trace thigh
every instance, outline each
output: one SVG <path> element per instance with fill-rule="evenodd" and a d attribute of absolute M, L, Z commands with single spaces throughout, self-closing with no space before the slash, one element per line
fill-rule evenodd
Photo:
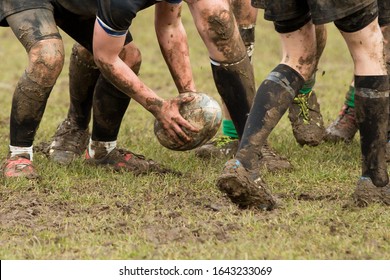
<path fill-rule="evenodd" d="M 355 75 L 364 76 L 386 75 L 387 71 L 384 60 L 383 49 L 383 36 L 376 19 L 364 28 L 356 32 L 351 33 L 341 32 L 347 44 L 355 65 Z"/>
<path fill-rule="evenodd" d="M 51 39 L 61 39 L 60 35 L 53 16 L 53 12 L 48 9 L 30 9 L 13 14 L 7 17 L 6 20 L 16 36 L 28 52 L 34 44 L 42 40 Z"/>

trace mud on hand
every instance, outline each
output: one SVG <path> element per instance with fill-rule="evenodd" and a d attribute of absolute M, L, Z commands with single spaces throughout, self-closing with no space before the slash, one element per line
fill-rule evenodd
<path fill-rule="evenodd" d="M 184 104 L 192 101 L 195 98 L 192 96 L 178 96 L 178 97 L 164 101 L 159 111 L 156 115 L 156 119 L 160 122 L 162 126 L 166 131 L 167 135 L 171 138 L 171 140 L 179 144 L 179 145 L 183 145 L 193 139 L 188 135 L 188 131 L 195 132 L 199 132 L 199 129 L 190 124 L 188 121 L 183 118 L 179 111 L 180 107 Z"/>

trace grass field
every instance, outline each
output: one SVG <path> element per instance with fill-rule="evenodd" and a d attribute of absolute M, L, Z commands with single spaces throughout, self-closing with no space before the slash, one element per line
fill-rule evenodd
<path fill-rule="evenodd" d="M 360 173 L 360 157 L 358 136 L 349 144 L 323 144 L 317 147 L 300 147 L 294 139 L 289 121 L 285 116 L 270 137 L 271 144 L 279 153 L 289 158 L 294 166 L 294 171 L 271 174 L 266 172 L 262 175 L 272 191 L 283 203 L 279 209 L 269 212 L 237 209 L 216 187 L 215 181 L 224 164 L 224 160 L 201 161 L 191 152 L 175 152 L 162 148 L 153 135 L 153 117 L 133 101 L 125 117 L 118 140 L 119 145 L 146 156 L 184 173 L 182 177 L 153 175 L 138 177 L 125 173 L 112 173 L 100 168 L 85 166 L 81 158 L 67 168 L 53 164 L 42 154 L 35 154 L 34 161 L 43 178 L 38 184 L 22 180 L 7 181 L 0 177 L 0 259 L 390 259 L 390 209 L 382 205 L 372 205 L 366 208 L 357 208 L 350 205 L 350 198 Z M 328 42 L 319 66 L 316 87 L 326 125 L 336 117 L 351 79 L 353 68 L 351 59 L 343 40 L 333 26 L 328 25 Z M 159 50 L 153 28 L 153 9 L 138 14 L 131 31 L 144 57 L 140 77 L 161 96 L 168 98 L 177 94 Z M 0 120 L 1 157 L 5 158 L 8 151 L 9 117 L 13 89 L 27 62 L 26 54 L 9 29 L 1 28 L 0 33 L 0 101 L 1 105 Z M 256 31 L 256 44 L 254 58 L 257 85 L 280 60 L 279 40 L 270 23 L 263 20 L 260 14 Z M 198 89 L 219 99 L 212 77 L 207 52 L 196 31 L 186 6 L 183 15 L 190 42 L 192 65 Z M 66 114 L 69 102 L 67 63 L 51 96 L 35 142 L 48 141 Z M 68 63 L 72 41 L 64 35 Z"/>

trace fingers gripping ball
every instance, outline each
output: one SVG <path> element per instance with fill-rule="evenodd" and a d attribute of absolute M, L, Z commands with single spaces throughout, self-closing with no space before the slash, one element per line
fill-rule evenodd
<path fill-rule="evenodd" d="M 216 134 L 220 126 L 222 119 L 222 112 L 221 108 L 216 100 L 204 93 L 191 93 L 182 93 L 179 97 L 193 96 L 195 97 L 191 102 L 183 103 L 179 109 L 180 114 L 191 124 L 200 130 L 198 133 L 188 131 L 183 129 L 192 139 L 191 141 L 184 144 L 185 145 L 180 145 L 172 140 L 170 138 L 159 122 L 155 119 L 154 128 L 154 133 L 161 145 L 169 149 L 177 151 L 184 151 L 193 149 L 204 144 Z"/>

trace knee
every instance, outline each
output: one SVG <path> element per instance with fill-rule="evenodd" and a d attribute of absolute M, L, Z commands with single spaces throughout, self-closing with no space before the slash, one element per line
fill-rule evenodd
<path fill-rule="evenodd" d="M 120 58 L 131 68 L 134 73 L 138 75 L 141 66 L 142 60 L 142 56 L 140 51 L 137 46 L 133 43 L 128 43 L 130 44 L 125 45 L 120 54 Z"/>
<path fill-rule="evenodd" d="M 86 66 L 89 68 L 95 68 L 97 67 L 94 61 L 94 58 L 91 52 L 85 48 L 81 45 L 77 43 L 75 43 L 72 48 L 72 54 L 71 59 L 75 61 L 76 61 L 77 64 L 81 64 Z"/>
<path fill-rule="evenodd" d="M 36 83 L 46 87 L 49 87 L 54 85 L 63 67 L 64 61 L 64 53 L 63 44 L 61 40 L 55 39 L 47 39 L 49 40 L 44 40 L 37 43 L 30 49 L 29 54 L 29 65 L 26 71 L 29 77 Z"/>
<path fill-rule="evenodd" d="M 232 40 L 234 33 L 235 19 L 232 12 L 228 10 L 223 10 L 219 11 L 216 11 L 208 15 L 207 19 L 207 23 L 209 27 L 208 29 L 210 33 L 210 37 L 216 42 L 225 40 Z"/>
<path fill-rule="evenodd" d="M 213 11 L 201 19 L 207 22 L 203 32 L 206 32 L 203 37 L 210 42 L 206 45 L 211 45 L 213 50 L 218 51 L 215 56 L 212 52 L 210 56 L 225 63 L 234 63 L 241 60 L 246 54 L 246 48 L 243 42 L 236 24 L 234 16 L 231 10 L 227 9 L 220 9 L 222 10 Z"/>

